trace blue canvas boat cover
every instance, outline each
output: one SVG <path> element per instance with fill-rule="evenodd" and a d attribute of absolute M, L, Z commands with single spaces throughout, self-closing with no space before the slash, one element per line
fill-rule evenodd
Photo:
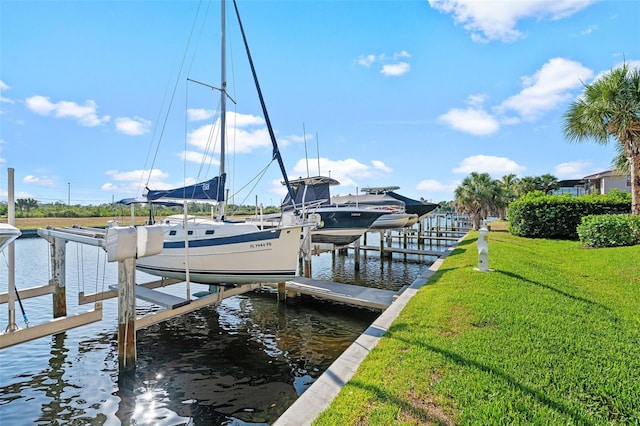
<path fill-rule="evenodd" d="M 200 200 L 217 201 L 224 201 L 225 197 L 224 190 L 225 187 L 226 173 L 207 181 L 179 188 L 164 190 L 148 190 L 146 197 L 148 200 L 169 199 Z"/>

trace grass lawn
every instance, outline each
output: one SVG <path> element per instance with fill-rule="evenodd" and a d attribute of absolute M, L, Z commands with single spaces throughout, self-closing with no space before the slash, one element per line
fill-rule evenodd
<path fill-rule="evenodd" d="M 640 246 L 584 250 L 579 242 L 520 238 L 509 234 L 505 223 L 493 224 L 489 239 L 489 266 L 494 272 L 477 272 L 477 232 L 472 232 L 445 261 L 440 269 L 410 302 L 330 406 L 313 424 L 320 425 L 460 424 L 465 425 L 640 425 Z"/>

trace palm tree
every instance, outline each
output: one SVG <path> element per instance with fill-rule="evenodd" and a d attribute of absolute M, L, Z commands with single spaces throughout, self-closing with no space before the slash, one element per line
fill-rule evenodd
<path fill-rule="evenodd" d="M 550 174 L 545 174 L 537 178 L 539 181 L 539 190 L 543 191 L 545 194 L 549 194 L 550 192 L 559 188 L 559 183 L 557 177 Z"/>
<path fill-rule="evenodd" d="M 624 148 L 620 143 L 616 147 L 618 153 L 612 162 L 612 166 L 614 170 L 618 173 L 623 176 L 630 176 L 630 163 L 628 157 L 625 155 Z"/>
<path fill-rule="evenodd" d="M 519 180 L 515 174 L 511 173 L 503 176 L 498 182 L 501 191 L 500 192 L 499 197 L 496 203 L 498 208 L 501 219 L 506 219 L 506 214 L 507 208 L 510 203 L 516 199 L 516 187 L 519 181 Z"/>
<path fill-rule="evenodd" d="M 612 70 L 590 84 L 586 85 L 581 96 L 572 103 L 564 117 L 564 135 L 570 141 L 580 142 L 586 139 L 592 139 L 601 144 L 607 144 L 611 138 L 615 138 L 622 147 L 630 165 L 632 201 L 632 213 L 640 216 L 640 72 L 640 68 L 630 69 L 625 62 L 621 67 Z"/>
<path fill-rule="evenodd" d="M 527 193 L 535 191 L 540 189 L 539 184 L 538 178 L 530 176 L 526 176 L 521 178 L 516 182 L 514 188 L 516 197 L 521 197 L 527 194 Z"/>
<path fill-rule="evenodd" d="M 472 172 L 470 176 L 466 177 L 456 189 L 454 193 L 457 211 L 469 215 L 472 221 L 473 229 L 479 229 L 481 221 L 487 217 L 496 210 L 496 200 L 498 197 L 499 187 L 496 181 L 492 180 L 488 173 L 482 173 Z"/>
<path fill-rule="evenodd" d="M 22 214 L 23 208 L 26 209 L 27 216 L 29 216 L 30 210 L 38 207 L 38 201 L 32 198 L 28 198 L 26 199 L 21 199 L 17 200 L 17 202 L 19 206 L 21 214 Z"/>

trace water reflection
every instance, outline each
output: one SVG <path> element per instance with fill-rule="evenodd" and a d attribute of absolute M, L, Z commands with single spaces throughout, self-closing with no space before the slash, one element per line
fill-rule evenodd
<path fill-rule="evenodd" d="M 195 424 L 218 425 L 269 424 L 279 417 L 378 316 L 376 312 L 321 302 L 305 296 L 278 305 L 275 290 L 267 289 L 226 300 L 217 306 L 211 306 L 152 326 L 137 333 L 137 370 L 129 377 L 118 376 L 117 349 L 117 300 L 104 300 L 104 320 L 59 334 L 2 350 L 0 370 L 0 423 L 13 425 L 48 424 L 159 424 L 174 425 Z M 333 256 L 329 253 L 313 258 L 313 277 L 395 290 L 412 281 L 430 264 L 420 257 L 410 258 L 405 262 L 394 259 L 381 259 L 377 253 L 362 253 L 360 272 L 355 272 L 352 256 Z M 48 274 L 48 244 L 41 240 L 17 241 L 17 285 L 24 287 L 44 283 Z M 97 262 L 88 259 L 89 252 L 80 261 L 76 255 L 68 258 L 67 282 L 68 314 L 86 310 L 87 306 L 79 306 L 74 299 L 83 284 L 78 263 L 83 262 L 107 277 L 107 286 L 116 275 L 115 265 L 109 263 L 103 271 Z M 25 300 L 25 308 L 32 324 L 51 320 L 51 296 Z M 157 311 L 158 307 L 140 301 L 136 309 L 139 315 Z M 32 270 L 29 259 L 44 259 L 43 270 Z M 185 288 L 179 285 L 164 290 L 183 297 Z M 0 269 L 0 291 L 6 291 L 3 273 Z M 97 288 L 106 285 L 100 281 L 92 285 Z"/>
<path fill-rule="evenodd" d="M 183 418 L 190 417 L 194 424 L 228 424 L 232 419 L 253 423 L 268 423 L 274 421 L 307 388 L 377 315 L 373 312 L 356 310 L 346 315 L 331 305 L 319 303 L 312 307 L 276 305 L 274 292 L 266 290 L 254 295 L 235 297 L 220 304 L 217 308 L 209 307 L 201 309 L 193 315 L 179 317 L 153 326 L 138 333 L 138 367 L 137 382 L 145 386 L 137 392 L 136 407 L 145 401 L 141 394 L 152 397 L 154 411 L 165 407 Z"/>

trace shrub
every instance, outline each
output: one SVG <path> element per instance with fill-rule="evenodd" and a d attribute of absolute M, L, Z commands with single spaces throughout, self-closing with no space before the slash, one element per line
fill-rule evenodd
<path fill-rule="evenodd" d="M 577 197 L 565 195 L 545 195 L 539 192 L 531 193 L 510 204 L 508 209 L 509 229 L 511 233 L 518 236 L 534 238 L 569 239 L 578 239 L 577 228 L 583 216 L 606 214 L 625 214 L 631 212 L 631 194 L 614 191 L 606 195 L 588 195 Z"/>
<path fill-rule="evenodd" d="M 581 223 L 577 228 L 577 233 L 582 244 L 591 247 L 603 247 L 626 246 L 640 244 L 640 216 L 625 214 L 619 215 L 592 215 L 583 217 Z"/>

